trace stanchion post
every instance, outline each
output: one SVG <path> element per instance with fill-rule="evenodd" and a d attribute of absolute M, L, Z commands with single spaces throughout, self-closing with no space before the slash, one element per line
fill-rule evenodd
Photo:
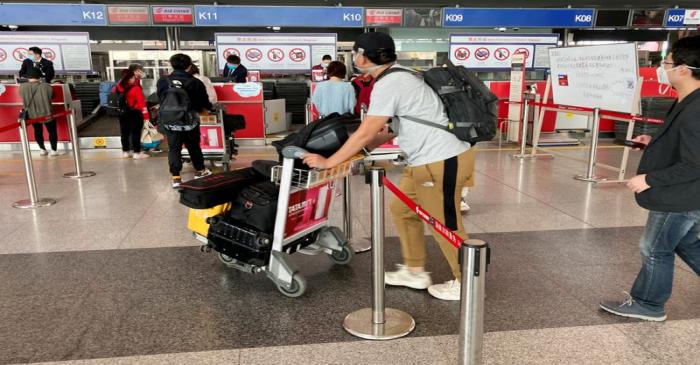
<path fill-rule="evenodd" d="M 588 165 L 586 175 L 581 175 L 575 176 L 575 179 L 588 182 L 594 182 L 603 181 L 607 179 L 605 177 L 595 176 L 595 171 L 597 156 L 598 140 L 599 136 L 600 122 L 600 108 L 595 108 L 593 112 L 593 117 L 590 148 Z"/>
<path fill-rule="evenodd" d="M 369 251 L 372 247 L 371 243 L 369 240 L 362 238 L 355 238 L 353 235 L 353 231 L 352 226 L 353 222 L 352 217 L 353 217 L 352 210 L 352 197 L 350 175 L 344 177 L 343 186 L 343 225 L 344 233 L 349 243 L 356 253 L 359 253 Z"/>
<path fill-rule="evenodd" d="M 33 169 L 33 164 L 31 156 L 27 132 L 26 128 L 27 128 L 26 122 L 22 117 L 19 120 L 20 127 L 19 128 L 23 158 L 25 172 L 30 199 L 18 201 L 12 204 L 13 207 L 21 209 L 30 209 L 50 206 L 56 203 L 56 200 L 47 198 L 43 199 L 39 199 L 38 196 Z"/>
<path fill-rule="evenodd" d="M 415 320 L 408 314 L 399 310 L 385 307 L 384 259 L 383 255 L 384 231 L 384 191 L 382 181 L 385 175 L 384 169 L 379 167 L 372 167 L 369 171 L 368 175 L 371 188 L 372 252 L 372 307 L 359 310 L 347 315 L 343 325 L 346 331 L 353 335 L 364 339 L 375 340 L 387 340 L 399 338 L 407 335 L 412 332 L 415 327 Z"/>
<path fill-rule="evenodd" d="M 81 178 L 95 176 L 97 173 L 90 171 L 82 171 L 82 164 L 79 138 L 75 118 L 75 111 L 73 108 L 68 115 L 69 130 L 73 152 L 75 166 L 76 170 L 75 172 L 67 173 L 63 175 L 66 178 Z"/>
<path fill-rule="evenodd" d="M 462 280 L 461 285 L 460 321 L 458 365 L 479 365 L 482 361 L 483 329 L 485 291 L 485 277 L 489 262 L 489 247 L 485 242 L 478 240 L 468 240 L 461 245 L 460 252 L 460 259 Z"/>
<path fill-rule="evenodd" d="M 529 122 L 529 93 L 525 93 L 523 100 L 523 112 L 524 110 L 522 121 L 521 139 L 520 148 L 519 154 L 511 156 L 516 159 L 523 159 L 534 158 L 535 155 L 526 153 L 527 135 L 527 130 Z"/>

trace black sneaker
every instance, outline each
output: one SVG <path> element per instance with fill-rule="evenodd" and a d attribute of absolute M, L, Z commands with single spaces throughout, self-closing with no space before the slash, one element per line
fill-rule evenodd
<path fill-rule="evenodd" d="M 196 179 L 202 178 L 208 176 L 212 174 L 212 172 L 208 169 L 206 168 L 202 170 L 195 172 L 194 177 Z"/>
<path fill-rule="evenodd" d="M 659 322 L 664 321 L 667 317 L 664 311 L 655 311 L 647 309 L 633 299 L 629 294 L 625 292 L 628 297 L 627 299 L 621 302 L 617 301 L 607 301 L 600 303 L 600 308 L 608 312 L 620 316 L 641 319 L 649 321 L 655 321 Z"/>
<path fill-rule="evenodd" d="M 171 183 L 173 188 L 177 190 L 180 186 L 182 182 L 182 180 L 180 176 L 173 176 L 172 179 Z"/>

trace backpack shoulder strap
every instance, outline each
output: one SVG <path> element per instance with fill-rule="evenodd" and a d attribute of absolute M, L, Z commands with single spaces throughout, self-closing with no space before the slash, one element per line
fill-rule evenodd
<path fill-rule="evenodd" d="M 409 116 L 398 116 L 398 117 L 406 119 L 418 124 L 424 125 L 430 127 L 439 129 L 447 131 L 451 130 L 448 124 L 447 126 L 432 122 L 422 119 Z"/>
<path fill-rule="evenodd" d="M 409 73 L 417 77 L 423 78 L 422 73 L 412 70 L 401 67 L 390 67 L 382 72 L 375 80 L 375 82 L 377 82 L 384 77 L 390 74 L 398 72 L 402 72 Z"/>

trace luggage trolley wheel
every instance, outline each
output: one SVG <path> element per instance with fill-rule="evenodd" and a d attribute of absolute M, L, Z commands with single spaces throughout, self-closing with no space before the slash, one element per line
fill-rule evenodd
<path fill-rule="evenodd" d="M 330 256 L 333 263 L 340 265 L 346 265 L 350 263 L 355 255 L 355 251 L 348 245 L 344 245 L 341 251 L 334 251 Z"/>
<path fill-rule="evenodd" d="M 219 260 L 227 266 L 229 267 L 233 267 L 236 261 L 235 259 L 227 255 L 222 253 L 218 253 L 217 257 L 218 255 Z"/>
<path fill-rule="evenodd" d="M 299 297 L 305 293 L 307 285 L 305 278 L 301 275 L 297 273 L 293 276 L 291 288 L 288 289 L 281 285 L 277 285 L 278 290 L 284 295 L 291 298 L 295 298 Z"/>

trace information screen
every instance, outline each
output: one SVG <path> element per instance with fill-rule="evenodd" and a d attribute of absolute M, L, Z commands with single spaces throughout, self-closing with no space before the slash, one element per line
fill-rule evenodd
<path fill-rule="evenodd" d="M 108 19 L 109 25 L 150 25 L 150 16 L 149 7 L 145 5 L 141 6 L 135 5 L 137 6 L 107 6 Z"/>
<path fill-rule="evenodd" d="M 665 10 L 634 10 L 632 17 L 631 27 L 662 27 L 664 22 Z"/>
<path fill-rule="evenodd" d="M 597 27 L 627 27 L 629 23 L 630 14 L 630 10 L 598 10 L 595 25 Z"/>

